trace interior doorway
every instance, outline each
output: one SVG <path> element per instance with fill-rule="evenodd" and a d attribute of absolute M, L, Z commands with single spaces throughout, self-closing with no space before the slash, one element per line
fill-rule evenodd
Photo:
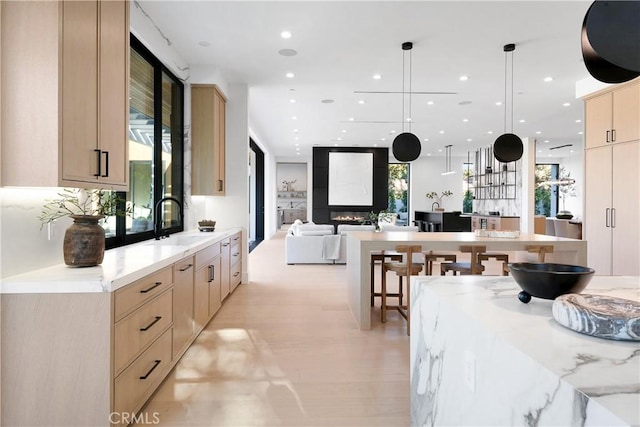
<path fill-rule="evenodd" d="M 249 234 L 249 252 L 251 252 L 258 244 L 264 240 L 264 200 L 265 196 L 264 175 L 264 153 L 256 143 L 250 138 L 249 173 L 249 207 L 250 227 Z"/>

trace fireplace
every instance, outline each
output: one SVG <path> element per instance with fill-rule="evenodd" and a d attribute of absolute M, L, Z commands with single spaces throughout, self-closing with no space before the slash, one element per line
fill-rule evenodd
<path fill-rule="evenodd" d="M 364 221 L 368 219 L 368 212 L 348 211 L 331 211 L 330 216 L 330 222 L 335 225 L 340 224 L 360 224 Z"/>

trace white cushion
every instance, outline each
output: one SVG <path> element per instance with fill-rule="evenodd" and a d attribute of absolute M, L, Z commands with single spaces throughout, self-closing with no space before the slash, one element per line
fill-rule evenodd
<path fill-rule="evenodd" d="M 352 231 L 375 231 L 375 226 L 373 225 L 360 225 L 344 224 L 340 224 L 337 228 L 337 234 L 343 235 L 347 233 L 345 232 Z"/>
<path fill-rule="evenodd" d="M 306 224 L 295 225 L 293 234 L 297 236 L 307 235 L 305 236 L 314 235 L 319 235 L 334 234 L 334 228 L 332 225 L 324 224 L 314 224 L 308 223 Z M 313 231 L 314 233 L 310 234 L 308 233 Z M 317 233 L 315 232 L 320 232 L 322 233 Z"/>
<path fill-rule="evenodd" d="M 318 236 L 329 235 L 333 235 L 333 231 L 331 230 L 300 230 L 297 235 L 300 236 Z"/>

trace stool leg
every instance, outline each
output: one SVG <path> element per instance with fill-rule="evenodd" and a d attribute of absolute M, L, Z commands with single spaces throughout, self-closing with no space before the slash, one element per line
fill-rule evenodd
<path fill-rule="evenodd" d="M 383 261 L 382 270 L 381 292 L 381 322 L 384 323 L 386 322 L 386 275 L 384 269 L 384 263 Z"/>
<path fill-rule="evenodd" d="M 502 273 L 503 276 L 508 276 L 507 262 L 503 262 Z"/>
<path fill-rule="evenodd" d="M 371 291 L 370 302 L 372 308 L 374 305 L 374 287 L 375 277 L 374 273 L 375 269 L 375 260 L 371 260 L 370 265 L 370 273 Z"/>
<path fill-rule="evenodd" d="M 403 296 L 403 277 L 401 274 L 399 277 L 398 300 L 398 305 L 401 306 L 402 306 Z"/>
<path fill-rule="evenodd" d="M 410 287 L 410 279 L 408 276 L 407 285 L 407 306 L 406 310 L 407 318 L 406 316 L 407 324 L 407 336 L 411 335 L 410 334 Z"/>

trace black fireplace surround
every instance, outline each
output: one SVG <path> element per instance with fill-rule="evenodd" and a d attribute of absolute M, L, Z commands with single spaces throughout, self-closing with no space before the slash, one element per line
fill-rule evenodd
<path fill-rule="evenodd" d="M 313 172 L 312 182 L 313 192 L 313 201 L 312 220 L 317 224 L 362 224 L 361 216 L 365 220 L 369 220 L 368 215 L 370 211 L 379 212 L 387 209 L 388 201 L 388 148 L 370 148 L 314 147 L 312 160 Z M 346 205 L 328 205 L 329 159 L 329 152 L 360 153 L 373 153 L 373 204 L 368 206 Z"/>

